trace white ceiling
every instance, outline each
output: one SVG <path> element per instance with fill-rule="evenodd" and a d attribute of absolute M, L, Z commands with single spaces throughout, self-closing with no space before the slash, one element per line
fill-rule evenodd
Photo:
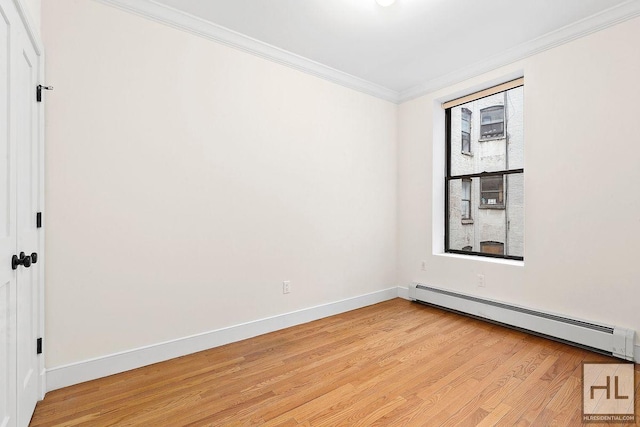
<path fill-rule="evenodd" d="M 376 4 L 375 0 L 154 0 L 158 4 L 165 5 L 225 28 L 355 77 L 399 95 L 428 82 L 441 81 L 475 64 L 486 63 L 487 59 L 501 57 L 504 63 L 511 57 L 505 54 L 526 45 L 531 49 L 543 50 L 535 43 L 540 40 L 559 41 L 549 35 L 563 34 L 564 41 L 597 29 L 582 28 L 590 25 L 602 27 L 640 14 L 640 0 L 397 0 L 394 5 L 384 8 Z M 101 0 L 110 3 L 124 3 L 117 0 Z M 533 53 L 523 51 L 520 57 Z"/>

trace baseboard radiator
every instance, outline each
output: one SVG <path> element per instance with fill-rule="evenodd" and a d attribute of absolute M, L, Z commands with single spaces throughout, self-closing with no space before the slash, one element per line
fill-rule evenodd
<path fill-rule="evenodd" d="M 409 287 L 409 298 L 413 300 L 486 320 L 587 349 L 619 358 L 634 361 L 634 349 L 635 331 L 618 327 L 598 324 L 570 318 L 491 300 L 431 287 L 418 283 L 412 283 Z"/>

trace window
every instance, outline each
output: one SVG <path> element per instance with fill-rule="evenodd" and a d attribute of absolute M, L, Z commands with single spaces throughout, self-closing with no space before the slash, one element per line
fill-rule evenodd
<path fill-rule="evenodd" d="M 487 241 L 483 241 L 485 242 L 481 242 L 481 252 L 493 254 L 498 255 L 503 255 L 504 253 L 504 243 L 499 242 Z"/>
<path fill-rule="evenodd" d="M 503 175 L 492 175 L 494 176 L 481 177 L 480 181 L 481 193 L 481 201 L 480 208 L 504 207 L 504 197 Z"/>
<path fill-rule="evenodd" d="M 481 139 L 503 137 L 504 135 L 504 106 L 500 105 L 481 109 L 481 122 L 480 135 Z"/>
<path fill-rule="evenodd" d="M 472 180 L 468 179 L 461 180 L 462 186 L 461 211 L 461 219 L 466 220 L 471 219 L 471 190 Z"/>
<path fill-rule="evenodd" d="M 461 115 L 461 149 L 462 153 L 471 153 L 471 111 L 466 108 L 462 108 Z"/>
<path fill-rule="evenodd" d="M 449 253 L 520 260 L 524 260 L 524 99 L 523 78 L 445 104 L 446 165 L 445 186 L 445 251 Z M 482 142 L 473 156 L 469 156 L 471 136 L 474 130 Z M 476 111 L 480 114 L 471 114 Z"/>

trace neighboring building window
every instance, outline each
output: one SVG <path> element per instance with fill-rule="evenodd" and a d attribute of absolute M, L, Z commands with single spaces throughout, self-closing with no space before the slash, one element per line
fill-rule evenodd
<path fill-rule="evenodd" d="M 504 188 L 503 183 L 504 179 L 502 175 L 493 175 L 495 176 L 483 177 L 480 179 L 481 193 L 481 201 L 480 208 L 503 207 L 504 205 Z"/>
<path fill-rule="evenodd" d="M 474 256 L 481 256 L 519 260 L 524 259 L 524 110 L 524 79 L 514 81 L 451 101 L 444 104 L 445 115 L 446 155 L 444 216 L 444 248 L 446 252 Z M 475 151 L 471 157 L 471 134 L 481 142 L 473 147 Z"/>
<path fill-rule="evenodd" d="M 461 179 L 462 187 L 461 210 L 461 219 L 465 220 L 471 219 L 471 187 L 472 183 L 471 179 Z"/>
<path fill-rule="evenodd" d="M 480 111 L 481 117 L 480 139 L 503 137 L 504 135 L 504 106 L 501 105 L 485 108 Z"/>
<path fill-rule="evenodd" d="M 471 153 L 471 111 L 466 108 L 462 108 L 461 115 L 461 149 L 462 153 Z"/>
<path fill-rule="evenodd" d="M 486 253 L 498 255 L 504 255 L 504 243 L 491 241 L 485 241 L 480 243 L 481 248 L 481 252 Z"/>

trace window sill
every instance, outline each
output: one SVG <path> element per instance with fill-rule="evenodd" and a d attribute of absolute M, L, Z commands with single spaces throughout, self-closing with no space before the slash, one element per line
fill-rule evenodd
<path fill-rule="evenodd" d="M 485 138 L 481 138 L 477 141 L 482 142 L 493 141 L 506 139 L 504 135 L 502 136 L 491 137 Z"/>
<path fill-rule="evenodd" d="M 465 151 L 461 151 L 461 154 L 466 156 L 473 157 L 473 153 L 471 152 Z"/>
<path fill-rule="evenodd" d="M 463 219 L 462 218 L 461 223 L 466 225 L 467 224 L 473 224 L 474 222 L 474 220 L 472 219 Z"/>
<path fill-rule="evenodd" d="M 524 261 L 507 259 L 499 258 L 495 258 L 479 256 L 448 253 L 439 253 L 434 255 L 437 256 L 453 259 L 467 260 L 483 262 L 519 267 L 524 267 L 525 264 Z"/>
<path fill-rule="evenodd" d="M 500 210 L 504 210 L 506 206 L 502 205 L 481 205 L 483 204 L 479 205 L 479 209 L 487 209 Z"/>

